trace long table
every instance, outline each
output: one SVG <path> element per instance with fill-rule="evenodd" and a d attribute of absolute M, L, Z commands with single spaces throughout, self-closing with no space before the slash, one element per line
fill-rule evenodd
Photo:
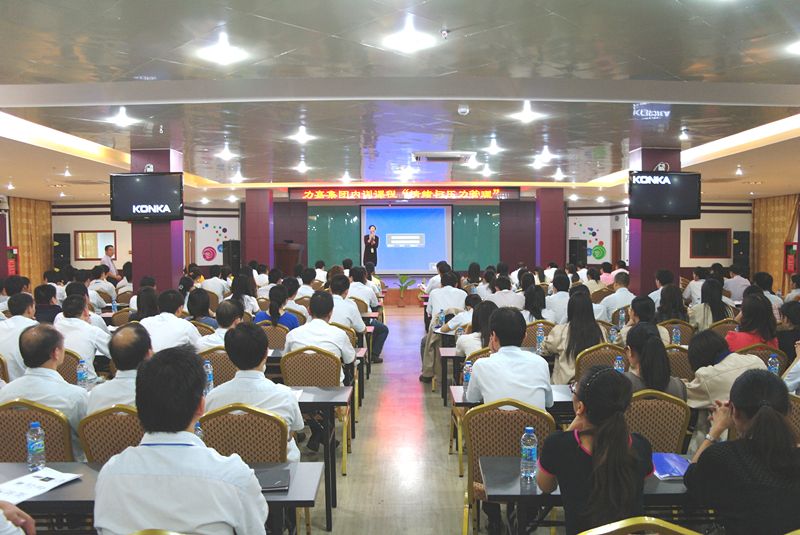
<path fill-rule="evenodd" d="M 94 510 L 95 491 L 97 476 L 102 465 L 74 462 L 65 463 L 48 463 L 48 467 L 64 472 L 81 474 L 80 478 L 20 504 L 19 507 L 31 515 L 60 515 L 69 514 L 92 515 Z M 252 467 L 259 481 L 269 479 L 270 472 L 289 468 L 290 472 L 290 483 L 288 491 L 263 492 L 270 508 L 268 524 L 273 533 L 282 533 L 285 509 L 292 507 L 314 507 L 323 469 L 323 462 L 302 462 L 295 463 L 261 464 Z M 0 463 L 0 484 L 30 473 L 25 463 Z"/>
<path fill-rule="evenodd" d="M 557 425 L 569 424 L 574 417 L 574 409 L 572 403 L 572 394 L 568 385 L 551 385 L 554 403 L 551 407 L 546 410 L 554 417 Z M 454 406 L 470 408 L 481 404 L 481 402 L 470 402 L 465 399 L 464 392 L 464 387 L 460 385 L 451 385 L 449 388 L 449 394 Z"/>

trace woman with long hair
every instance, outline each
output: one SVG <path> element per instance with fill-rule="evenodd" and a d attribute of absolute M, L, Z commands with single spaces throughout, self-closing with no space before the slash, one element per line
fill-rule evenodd
<path fill-rule="evenodd" d="M 132 282 L 133 278 L 132 271 L 132 264 L 129 260 L 122 265 L 121 272 L 122 278 L 117 282 L 116 286 L 116 290 L 117 294 L 119 294 L 128 291 L 132 292 L 133 288 Z"/>
<path fill-rule="evenodd" d="M 520 269 L 521 273 L 519 280 L 519 291 L 525 293 L 531 286 L 536 286 L 535 281 L 535 276 L 531 272 L 527 271 L 522 272 Z"/>
<path fill-rule="evenodd" d="M 545 320 L 553 322 L 555 317 L 553 311 L 546 309 L 546 300 L 544 290 L 539 286 L 534 284 L 527 287 L 524 292 L 525 302 L 522 314 L 525 320 L 528 324 L 538 320 Z"/>
<path fill-rule="evenodd" d="M 723 286 L 719 281 L 713 278 L 707 278 L 701 288 L 701 294 L 700 303 L 692 306 L 688 309 L 689 323 L 698 331 L 708 329 L 715 322 L 734 317 L 729 306 L 723 302 Z"/>
<path fill-rule="evenodd" d="M 486 300 L 488 297 L 494 293 L 493 287 L 496 276 L 496 272 L 492 269 L 487 268 L 483 275 L 483 282 L 479 283 L 476 289 L 476 293 L 480 296 L 482 300 Z"/>
<path fill-rule="evenodd" d="M 566 431 L 557 431 L 545 439 L 541 452 L 537 482 L 542 492 L 551 493 L 559 486 L 564 506 L 566 534 L 571 535 L 610 522 L 641 515 L 643 510 L 643 481 L 652 471 L 652 448 L 645 438 L 629 431 L 624 414 L 631 401 L 632 389 L 631 382 L 608 366 L 594 366 L 582 377 L 573 392 L 573 405 L 576 416 Z"/>
<path fill-rule="evenodd" d="M 584 292 L 578 292 L 570 297 L 567 306 L 567 323 L 557 325 L 553 328 L 545 339 L 543 353 L 556 355 L 552 377 L 552 384 L 567 384 L 574 379 L 576 357 L 583 350 L 606 341 L 606 337 L 602 328 L 597 323 L 591 301 Z"/>
<path fill-rule="evenodd" d="M 761 293 L 751 293 L 745 295 L 742 303 L 740 324 L 738 330 L 726 333 L 726 340 L 732 352 L 747 346 L 760 343 L 770 345 L 778 349 L 778 342 L 776 337 L 777 329 L 776 321 L 772 311 L 772 303 Z"/>
<path fill-rule="evenodd" d="M 476 262 L 471 262 L 468 267 L 467 273 L 462 282 L 462 285 L 471 284 L 478 285 L 481 281 L 481 274 L 480 265 Z"/>
<path fill-rule="evenodd" d="M 633 392 L 645 389 L 649 389 L 661 391 L 683 400 L 687 400 L 687 391 L 686 386 L 679 378 L 671 376 L 671 369 L 668 357 L 660 333 L 654 324 L 639 322 L 631 328 L 627 335 L 626 346 L 626 352 L 630 367 L 625 374 L 632 383 Z"/>
<path fill-rule="evenodd" d="M 263 321 L 269 321 L 272 326 L 282 325 L 291 330 L 299 326 L 299 321 L 295 315 L 290 312 L 286 312 L 285 309 L 289 296 L 287 287 L 281 284 L 278 284 L 269 289 L 269 311 L 260 311 L 255 315 L 254 322 L 259 323 Z"/>
<path fill-rule="evenodd" d="M 710 429 L 683 478 L 686 487 L 697 503 L 717 511 L 727 535 L 754 534 L 777 535 L 787 533 L 800 527 L 800 453 L 797 446 L 798 438 L 787 420 L 790 404 L 787 388 L 779 378 L 764 370 L 750 370 L 740 375 L 732 385 L 728 402 L 717 401 Z M 739 439 L 726 442 L 719 442 L 724 432 L 735 427 Z"/>
<path fill-rule="evenodd" d="M 189 314 L 188 320 L 201 322 L 215 329 L 218 328 L 218 322 L 211 316 L 210 309 L 210 302 L 209 295 L 207 291 L 199 288 L 195 288 L 189 292 L 186 306 Z"/>
<path fill-rule="evenodd" d="M 139 321 L 145 318 L 155 316 L 159 314 L 159 310 L 157 300 L 157 293 L 154 287 L 148 286 L 142 286 L 136 294 L 136 301 L 137 305 L 135 311 L 130 314 L 129 321 Z"/>
<path fill-rule="evenodd" d="M 634 326 L 641 323 L 652 324 L 654 328 L 657 328 L 658 333 L 663 344 L 667 345 L 671 343 L 671 338 L 670 334 L 665 327 L 655 324 L 655 304 L 649 296 L 638 296 L 633 299 L 630 305 L 630 314 L 627 323 L 620 332 L 620 337 L 623 345 L 627 343 L 627 336 Z"/>
<path fill-rule="evenodd" d="M 590 294 L 601 289 L 605 288 L 607 286 L 600 282 L 600 272 L 596 268 L 592 267 L 587 269 L 587 279 L 585 283 L 590 293 Z"/>
<path fill-rule="evenodd" d="M 684 321 L 688 321 L 688 316 L 686 307 L 684 303 L 680 288 L 674 285 L 670 284 L 662 287 L 660 297 L 659 305 L 656 313 L 655 322 L 658 323 L 672 319 L 676 319 Z"/>
<path fill-rule="evenodd" d="M 255 283 L 251 273 L 247 270 L 235 276 L 231 285 L 231 295 L 227 299 L 231 299 L 239 302 L 242 307 L 243 311 L 255 316 L 260 310 L 255 295 Z"/>
<path fill-rule="evenodd" d="M 498 309 L 497 305 L 490 301 L 482 301 L 474 307 L 472 317 L 472 333 L 459 336 L 456 342 L 456 354 L 460 356 L 466 356 L 478 350 L 489 346 L 489 339 L 491 335 L 489 324 L 489 320 L 493 312 Z"/>
<path fill-rule="evenodd" d="M 796 355 L 795 345 L 800 339 L 800 302 L 796 301 L 787 301 L 781 306 L 782 329 L 777 331 L 777 336 L 779 347 L 788 357 L 788 362 L 794 362 Z"/>

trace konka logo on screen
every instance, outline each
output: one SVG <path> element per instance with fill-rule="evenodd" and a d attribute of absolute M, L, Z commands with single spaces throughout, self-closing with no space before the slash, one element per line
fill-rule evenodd
<path fill-rule="evenodd" d="M 171 213 L 169 206 L 164 204 L 141 204 L 137 205 L 132 205 L 132 213 L 137 214 L 154 214 Z"/>
<path fill-rule="evenodd" d="M 669 175 L 632 175 L 632 182 L 635 184 L 641 184 L 648 185 L 652 184 L 665 185 L 671 185 L 672 183 Z"/>

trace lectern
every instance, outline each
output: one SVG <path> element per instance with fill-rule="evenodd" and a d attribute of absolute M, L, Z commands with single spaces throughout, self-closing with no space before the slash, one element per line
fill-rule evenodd
<path fill-rule="evenodd" d="M 300 262 L 300 257 L 304 249 L 304 245 L 295 243 L 277 243 L 274 245 L 275 249 L 275 258 L 276 266 L 285 274 L 293 274 L 294 266 Z"/>

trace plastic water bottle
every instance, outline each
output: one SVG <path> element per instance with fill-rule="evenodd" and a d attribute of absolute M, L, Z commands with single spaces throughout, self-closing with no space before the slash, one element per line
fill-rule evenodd
<path fill-rule="evenodd" d="M 194 431 L 196 436 L 202 441 L 204 441 L 204 437 L 203 430 L 202 430 L 200 422 L 198 420 L 195 425 Z"/>
<path fill-rule="evenodd" d="M 626 322 L 626 316 L 625 309 L 624 307 L 620 309 L 618 319 L 619 327 L 620 331 L 625 326 Z"/>
<path fill-rule="evenodd" d="M 459 326 L 455 331 L 455 336 L 456 340 L 462 335 L 464 334 L 464 330 L 463 326 Z"/>
<path fill-rule="evenodd" d="M 623 356 L 619 355 L 615 357 L 614 366 L 614 370 L 620 373 L 624 373 L 625 369 Z"/>
<path fill-rule="evenodd" d="M 681 332 L 679 327 L 675 325 L 672 329 L 672 333 L 671 337 L 673 346 L 674 345 L 680 345 L 681 343 Z"/>
<path fill-rule="evenodd" d="M 463 379 L 462 383 L 465 394 L 471 378 L 472 361 L 465 361 L 463 369 Z"/>
<path fill-rule="evenodd" d="M 116 299 L 112 299 L 111 304 L 111 309 L 112 313 L 116 313 L 118 311 L 118 307 Z"/>
<path fill-rule="evenodd" d="M 207 379 L 206 385 L 204 391 L 204 395 L 208 395 L 214 387 L 214 382 L 213 367 L 210 360 L 204 360 L 204 369 Z"/>
<path fill-rule="evenodd" d="M 543 325 L 539 324 L 536 330 L 536 348 L 539 353 L 543 350 L 543 345 L 545 338 L 544 328 Z"/>
<path fill-rule="evenodd" d="M 471 287 L 470 292 L 472 294 L 477 294 L 477 285 L 476 287 L 475 285 Z"/>
<path fill-rule="evenodd" d="M 77 368 L 76 372 L 77 378 L 77 385 L 83 388 L 88 390 L 90 386 L 89 371 L 88 365 L 86 363 L 84 359 L 80 359 Z"/>
<path fill-rule="evenodd" d="M 445 323 L 445 318 L 446 316 L 443 310 L 441 308 L 437 316 L 437 328 L 441 328 Z"/>
<path fill-rule="evenodd" d="M 29 470 L 33 472 L 44 468 L 46 463 L 45 450 L 45 433 L 38 421 L 33 421 L 30 425 L 29 429 L 26 434 L 27 450 L 27 463 Z"/>
<path fill-rule="evenodd" d="M 609 331 L 609 341 L 612 343 L 616 343 L 618 339 L 619 333 L 616 327 L 612 327 Z"/>
<path fill-rule="evenodd" d="M 534 427 L 525 427 L 525 431 L 521 438 L 520 478 L 523 480 L 534 480 L 537 470 L 538 446 L 538 441 L 534 431 Z"/>
<path fill-rule="evenodd" d="M 769 372 L 779 377 L 780 369 L 780 363 L 777 355 L 773 353 L 770 356 L 767 363 L 767 367 Z"/>

